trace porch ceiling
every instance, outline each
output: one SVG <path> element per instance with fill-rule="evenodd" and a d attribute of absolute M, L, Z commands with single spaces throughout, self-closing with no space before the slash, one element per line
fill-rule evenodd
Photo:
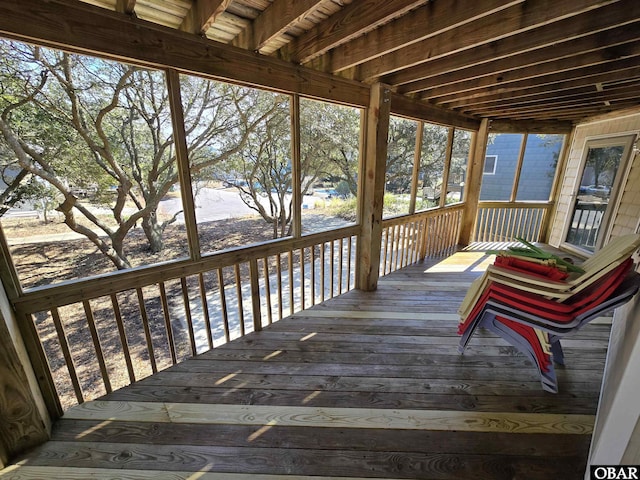
<path fill-rule="evenodd" d="M 499 120 L 577 122 L 588 117 L 639 105 L 640 69 L 640 3 L 635 0 L 574 0 L 567 2 L 552 0 L 430 0 L 355 1 L 351 0 L 115 0 L 83 0 L 89 3 L 199 35 L 343 77 L 369 82 L 381 81 L 400 93 L 460 113 Z"/>

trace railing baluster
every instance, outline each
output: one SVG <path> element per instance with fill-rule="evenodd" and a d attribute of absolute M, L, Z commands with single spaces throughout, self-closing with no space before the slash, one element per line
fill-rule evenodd
<path fill-rule="evenodd" d="M 386 269 L 388 242 L 389 228 L 384 226 L 382 230 L 381 247 L 381 262 L 379 266 L 379 275 L 383 277 L 386 273 Z"/>
<path fill-rule="evenodd" d="M 405 267 L 409 264 L 409 260 L 410 256 L 409 255 L 410 239 L 413 234 L 413 221 L 406 224 L 404 247 L 404 252 L 402 265 Z"/>
<path fill-rule="evenodd" d="M 282 260 L 280 252 L 276 256 L 276 272 L 277 280 L 278 302 L 278 318 L 280 321 L 283 317 L 283 299 L 282 276 L 282 268 L 281 264 Z"/>
<path fill-rule="evenodd" d="M 217 276 L 219 287 L 220 301 L 222 318 L 225 341 L 228 342 L 230 341 L 230 329 L 229 325 L 228 312 L 226 300 L 226 296 L 224 280 L 223 272 L 221 268 L 217 268 Z"/>
<path fill-rule="evenodd" d="M 204 275 L 201 271 L 198 276 L 200 295 L 203 311 L 203 316 L 205 324 L 206 333 L 209 349 L 213 349 L 213 341 L 211 329 L 210 316 L 208 302 L 204 277 Z"/>
<path fill-rule="evenodd" d="M 320 252 L 321 261 L 320 259 L 321 266 L 321 270 L 320 274 L 321 280 L 321 302 L 325 302 L 325 248 L 325 244 L 324 241 L 321 245 Z"/>
<path fill-rule="evenodd" d="M 335 244 L 334 240 L 331 240 L 330 243 L 331 252 L 330 253 L 330 283 L 331 281 L 330 288 L 330 298 L 334 298 L 334 282 L 335 264 L 334 266 L 335 258 Z"/>
<path fill-rule="evenodd" d="M 132 383 L 136 381 L 135 372 L 133 366 L 129 349 L 128 341 L 116 294 L 111 294 L 110 296 L 115 319 L 126 365 L 130 382 Z"/>
<path fill-rule="evenodd" d="M 343 238 L 340 238 L 339 243 L 338 269 L 338 295 L 342 294 L 343 280 L 342 275 L 343 277 L 343 251 L 344 245 Z"/>
<path fill-rule="evenodd" d="M 237 300 L 238 314 L 238 318 L 240 330 L 240 336 L 245 336 L 244 312 L 243 299 L 241 279 L 240 270 L 240 266 L 237 262 L 234 266 L 235 281 L 236 289 Z"/>
<path fill-rule="evenodd" d="M 195 340 L 195 335 L 192 318 L 188 288 L 185 276 L 180 278 L 182 296 L 185 310 L 185 314 L 187 323 L 189 339 L 190 347 L 192 356 L 197 356 L 197 348 Z"/>
<path fill-rule="evenodd" d="M 352 247 L 353 249 L 352 240 L 352 236 L 348 236 L 348 247 L 347 268 L 347 291 L 351 291 L 351 279 L 352 259 Z"/>
<path fill-rule="evenodd" d="M 264 256 L 263 261 L 263 267 L 265 282 L 265 292 L 267 312 L 268 325 L 271 325 L 273 322 L 273 318 L 271 298 L 270 279 L 268 265 L 268 258 Z"/>
<path fill-rule="evenodd" d="M 305 310 L 306 306 L 305 305 L 305 267 L 304 252 L 304 248 L 299 249 L 300 272 L 300 286 L 301 306 L 301 310 Z"/>
<path fill-rule="evenodd" d="M 151 367 L 153 373 L 157 373 L 157 367 L 152 340 L 151 333 L 149 327 L 149 322 L 144 299 L 143 293 L 141 288 L 137 288 L 136 290 L 138 301 L 138 305 L 141 316 L 141 319 L 149 356 Z"/>
<path fill-rule="evenodd" d="M 112 391 L 111 383 L 109 377 L 100 340 L 98 334 L 92 309 L 88 300 L 83 300 L 83 305 L 87 322 L 94 347 L 96 358 L 98 363 L 106 393 L 111 393 Z"/>
<path fill-rule="evenodd" d="M 312 306 L 316 304 L 316 292 L 315 288 L 316 280 L 316 274 L 315 261 L 316 257 L 315 252 L 316 245 L 312 245 L 310 248 L 310 284 L 311 304 Z"/>
<path fill-rule="evenodd" d="M 292 250 L 289 250 L 288 255 L 288 271 L 289 291 L 290 315 L 293 315 L 295 311 L 294 306 L 294 283 L 293 260 L 293 254 Z"/>
<path fill-rule="evenodd" d="M 51 309 L 51 314 L 58 338 L 58 339 L 72 384 L 76 398 L 79 404 L 84 403 L 84 398 L 73 359 L 73 358 L 70 352 L 68 341 L 64 327 L 60 318 L 58 309 L 55 307 Z"/>
<path fill-rule="evenodd" d="M 167 299 L 166 290 L 164 282 L 159 282 L 160 295 L 164 318 L 168 344 L 171 358 L 174 365 L 177 363 L 177 357 L 176 348 L 173 335 L 172 327 L 170 319 L 170 312 Z"/>

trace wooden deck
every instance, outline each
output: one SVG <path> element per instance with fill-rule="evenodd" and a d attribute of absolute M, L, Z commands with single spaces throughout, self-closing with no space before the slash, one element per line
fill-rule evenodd
<path fill-rule="evenodd" d="M 447 259 L 415 265 L 384 277 L 375 293 L 353 291 L 129 386 L 95 401 L 72 408 L 55 426 L 52 439 L 0 474 L 3 479 L 106 479 L 239 480 L 328 478 L 513 479 L 582 479 L 597 405 L 609 331 L 607 323 L 590 324 L 578 334 L 563 341 L 568 367 L 557 369 L 560 392 L 554 395 L 544 392 L 532 365 L 500 339 L 484 332 L 474 339 L 464 356 L 458 356 L 455 313 L 470 281 L 480 273 L 487 258 L 480 252 L 460 252 Z"/>

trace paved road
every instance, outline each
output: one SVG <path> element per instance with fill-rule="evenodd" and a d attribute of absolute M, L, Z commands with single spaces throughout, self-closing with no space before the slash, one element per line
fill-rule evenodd
<path fill-rule="evenodd" d="M 257 212 L 249 207 L 242 201 L 238 192 L 235 188 L 201 188 L 195 196 L 196 218 L 198 222 L 204 222 L 241 217 L 249 215 L 257 215 Z M 160 202 L 159 211 L 164 214 L 171 215 L 182 209 L 182 201 L 177 195 L 176 198 L 168 198 Z M 303 205 L 308 209 L 313 209 L 315 202 L 322 200 L 320 197 L 308 196 L 303 197 Z M 179 222 L 184 222 L 184 218 L 181 213 L 176 220 Z M 263 205 L 268 206 L 266 197 Z"/>

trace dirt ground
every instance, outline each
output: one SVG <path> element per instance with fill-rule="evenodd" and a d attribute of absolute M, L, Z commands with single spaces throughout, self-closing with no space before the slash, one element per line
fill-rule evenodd
<path fill-rule="evenodd" d="M 116 389 L 170 366 L 172 362 L 168 333 L 172 334 L 175 346 L 174 355 L 178 361 L 191 355 L 188 327 L 183 320 L 173 320 L 167 325 L 158 285 L 148 287 L 116 294 L 115 300 L 123 318 L 125 342 L 116 326 L 113 297 L 102 297 L 88 302 L 90 314 L 82 303 L 61 307 L 59 313 L 73 360 L 76 374 L 85 400 L 99 397 L 107 392 L 97 360 L 98 356 L 88 325 L 88 315 L 93 315 L 111 387 Z M 22 243 L 11 247 L 12 256 L 25 289 L 57 283 L 66 280 L 83 278 L 115 270 L 110 261 L 88 240 L 43 241 L 42 236 L 37 243 Z M 242 245 L 248 245 L 271 239 L 273 229 L 261 219 L 248 218 L 223 220 L 199 225 L 198 230 L 203 253 Z M 64 408 L 72 407 L 77 401 L 51 312 L 38 312 L 33 318 L 50 365 L 55 383 Z M 164 236 L 165 243 L 163 251 L 154 255 L 149 251 L 141 228 L 133 229 L 127 241 L 127 253 L 133 266 L 148 265 L 169 260 L 188 257 L 185 226 L 176 224 L 168 227 Z M 3 231 L 8 238 L 19 238 L 27 233 L 29 237 L 61 234 L 70 231 L 66 225 L 45 225 L 38 219 L 17 219 L 2 222 Z M 165 281 L 166 295 L 170 302 L 181 303 L 183 294 L 180 280 Z M 208 294 L 218 295 L 219 287 L 213 271 L 204 277 Z M 189 295 L 198 296 L 198 276 L 186 278 Z M 223 270 L 224 285 L 235 284 L 233 268 Z M 125 363 L 124 348 L 129 348 L 132 361 L 131 370 Z M 247 278 L 248 265 L 241 265 L 241 276 Z M 287 270 L 286 259 L 282 258 L 282 271 Z M 270 270 L 275 272 L 275 260 L 271 259 Z M 145 308 L 140 308 L 140 297 Z"/>
<path fill-rule="evenodd" d="M 38 242 L 11 246 L 12 256 L 25 289 L 86 277 L 115 270 L 113 264 L 88 240 L 43 241 L 41 237 Z M 116 297 L 124 323 L 127 346 L 131 354 L 134 378 L 138 380 L 151 374 L 154 368 L 160 370 L 172 364 L 164 314 L 157 286 L 141 288 L 149 330 L 145 331 L 137 291 L 119 293 Z M 87 323 L 87 314 L 82 303 L 59 308 L 59 312 L 73 359 L 75 368 L 85 399 L 97 398 L 107 392 L 96 358 L 96 352 Z M 115 325 L 112 298 L 104 297 L 89 302 L 93 314 L 112 389 L 126 385 L 132 380 L 126 365 L 121 337 Z M 215 251 L 234 246 L 247 245 L 271 238 L 272 228 L 259 218 L 221 220 L 197 226 L 203 251 Z M 50 312 L 41 312 L 33 315 L 64 409 L 74 405 L 77 401 Z M 173 259 L 189 257 L 184 225 L 171 225 L 166 229 L 164 250 L 157 254 L 150 254 L 142 228 L 134 229 L 127 239 L 128 253 L 132 265 L 148 265 Z M 9 239 L 24 236 L 54 235 L 70 231 L 65 224 L 47 224 L 37 219 L 16 219 L 2 222 L 3 232 Z M 191 355 L 188 331 L 182 321 L 172 321 L 171 330 L 175 344 L 175 356 L 179 360 Z M 165 286 L 168 299 L 182 299 L 182 290 L 180 280 L 166 282 Z M 218 289 L 217 280 L 211 274 L 206 278 L 210 292 Z M 197 277 L 188 278 L 189 291 L 193 294 L 198 291 Z M 235 281 L 232 268 L 224 272 L 225 285 Z M 151 340 L 153 355 L 148 351 L 147 332 Z M 151 356 L 156 360 L 152 368 Z"/>

